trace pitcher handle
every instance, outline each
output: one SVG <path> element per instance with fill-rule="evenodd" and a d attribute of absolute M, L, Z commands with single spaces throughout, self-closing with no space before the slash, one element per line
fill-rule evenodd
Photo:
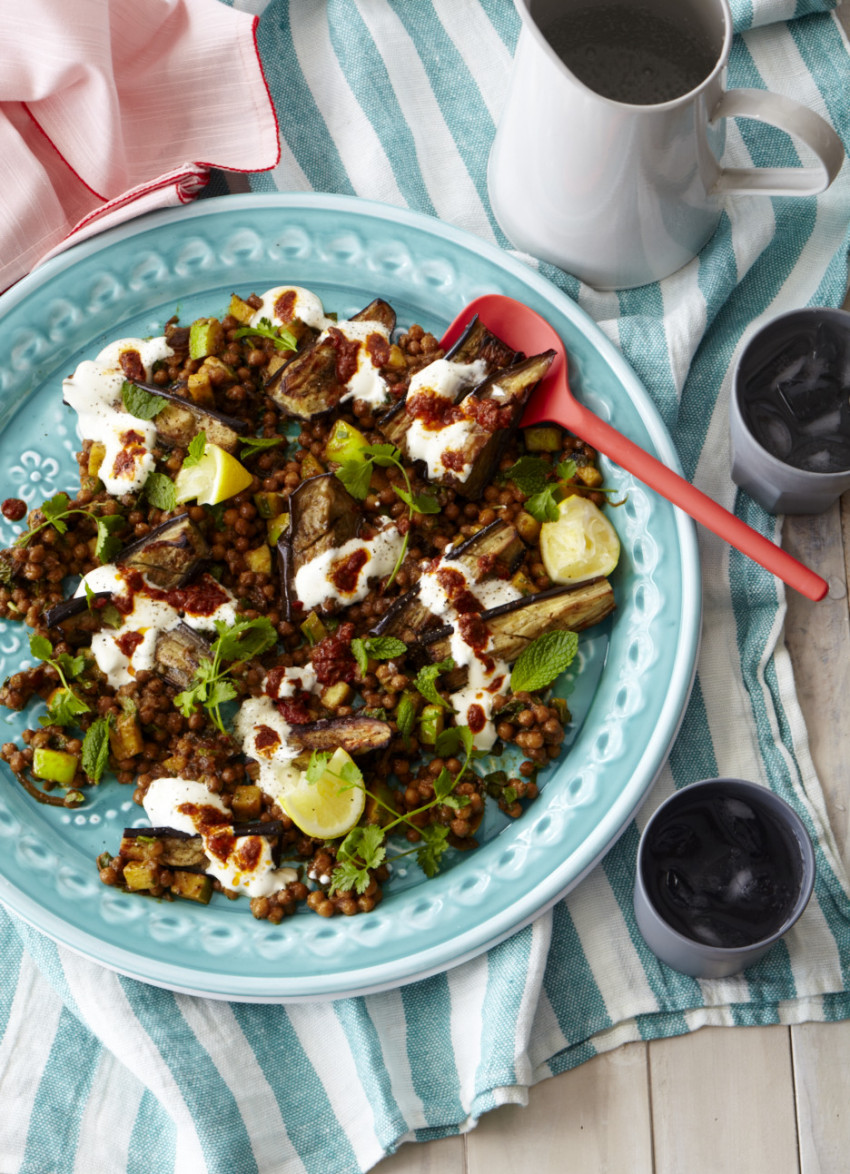
<path fill-rule="evenodd" d="M 811 109 L 785 96 L 758 89 L 736 89 L 724 93 L 711 114 L 712 125 L 723 117 L 745 117 L 778 127 L 805 143 L 817 155 L 820 167 L 788 168 L 727 168 L 722 170 L 713 190 L 717 193 L 756 193 L 765 195 L 794 196 L 816 195 L 826 190 L 840 171 L 845 155 L 843 144 L 831 126 Z"/>

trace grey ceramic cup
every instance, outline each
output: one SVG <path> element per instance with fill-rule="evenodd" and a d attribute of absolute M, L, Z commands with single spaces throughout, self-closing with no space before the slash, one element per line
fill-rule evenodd
<path fill-rule="evenodd" d="M 795 923 L 804 911 L 812 892 L 815 876 L 814 852 L 810 838 L 800 818 L 788 804 L 764 786 L 740 779 L 719 778 L 703 780 L 680 789 L 660 806 L 646 825 L 638 849 L 634 898 L 634 909 L 639 929 L 647 944 L 660 960 L 675 969 L 690 976 L 704 978 L 723 978 L 736 974 L 757 962 Z M 795 898 L 780 927 L 747 945 L 730 947 L 709 944 L 686 935 L 673 927 L 653 899 L 651 846 L 657 831 L 677 809 L 693 802 L 696 789 L 701 789 L 703 797 L 717 795 L 741 801 L 763 816 L 772 820 L 796 863 L 796 852 L 799 851 L 799 869 L 795 877 Z"/>
<path fill-rule="evenodd" d="M 850 467 L 837 472 L 811 472 L 787 463 L 775 454 L 783 450 L 780 442 L 772 453 L 754 436 L 746 420 L 744 406 L 750 385 L 759 382 L 760 372 L 764 381 L 769 381 L 772 360 L 775 366 L 795 339 L 816 338 L 819 327 L 832 332 L 843 339 L 848 359 L 845 364 L 850 368 L 850 312 L 831 308 L 809 307 L 780 315 L 772 319 L 751 337 L 741 354 L 735 368 L 730 406 L 730 432 L 732 451 L 732 480 L 772 514 L 814 514 L 826 511 L 850 486 Z M 799 443 L 800 432 L 789 433 L 790 443 Z"/>

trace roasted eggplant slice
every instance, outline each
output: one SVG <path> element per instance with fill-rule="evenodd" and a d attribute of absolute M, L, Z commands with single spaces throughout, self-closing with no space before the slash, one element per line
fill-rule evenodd
<path fill-rule="evenodd" d="M 295 576 L 300 568 L 329 549 L 338 548 L 359 535 L 362 523 L 362 517 L 358 504 L 334 474 L 320 474 L 301 483 L 289 499 L 289 524 L 277 544 L 282 591 L 288 622 L 292 619 L 293 605 L 296 600 L 294 588 Z"/>
<path fill-rule="evenodd" d="M 154 665 L 156 673 L 169 683 L 182 690 L 188 689 L 192 682 L 195 672 L 202 660 L 211 659 L 213 654 L 209 643 L 187 625 L 182 623 L 160 634 L 155 647 L 154 658 Z"/>
<path fill-rule="evenodd" d="M 186 513 L 166 521 L 137 542 L 125 547 L 116 557 L 115 562 L 123 567 L 140 571 L 150 583 L 164 590 L 170 590 L 183 585 L 198 568 L 203 559 L 208 555 L 208 546 L 201 532 Z"/>
<path fill-rule="evenodd" d="M 454 363 L 468 365 L 479 362 L 484 366 L 481 382 L 497 371 L 514 363 L 518 357 L 516 352 L 486 328 L 476 315 L 456 343 L 444 357 Z M 410 421 L 403 398 L 378 421 L 378 426 L 384 436 L 405 453 L 405 437 Z M 458 401 L 469 392 L 468 388 L 458 393 Z"/>
<path fill-rule="evenodd" d="M 193 437 L 201 431 L 205 432 L 207 440 L 231 453 L 235 452 L 239 444 L 239 438 L 246 428 L 245 422 L 211 408 L 201 407 L 181 395 L 179 391 L 140 381 L 133 381 L 134 385 L 147 392 L 169 401 L 167 406 L 152 419 L 159 440 L 168 447 L 178 446 L 186 449 Z"/>
<path fill-rule="evenodd" d="M 614 594 L 608 579 L 598 578 L 582 584 L 551 588 L 547 590 L 481 613 L 481 619 L 491 633 L 492 645 L 486 653 L 511 664 L 534 639 L 550 631 L 563 630 L 578 631 L 603 621 L 615 608 Z M 427 656 L 434 663 L 450 655 L 451 625 L 446 625 L 422 636 L 420 643 L 427 648 Z M 455 670 L 445 678 L 452 689 L 458 689 L 465 683 L 467 672 L 466 667 Z"/>
<path fill-rule="evenodd" d="M 317 751 L 334 750 L 340 747 L 353 756 L 384 748 L 389 744 L 392 736 L 392 729 L 388 723 L 379 719 L 354 715 L 347 718 L 327 719 L 304 725 L 293 725 L 288 735 L 288 742 L 302 751 Z"/>
<path fill-rule="evenodd" d="M 82 617 L 88 615 L 97 607 L 98 603 L 104 603 L 111 599 L 111 591 L 93 593 L 90 600 L 86 595 L 72 597 L 50 608 L 45 615 L 45 623 L 48 628 L 61 627 L 66 636 L 78 627 Z M 87 630 L 91 631 L 91 626 L 86 625 Z"/>
<path fill-rule="evenodd" d="M 369 340 L 362 344 L 358 340 L 348 341 L 343 334 L 344 322 L 323 332 L 312 344 L 297 354 L 268 381 L 266 389 L 281 409 L 288 415 L 300 419 L 309 419 L 333 409 L 347 392 L 347 383 L 356 368 L 356 353 L 361 345 L 369 346 Z M 386 336 L 395 328 L 396 316 L 391 306 L 381 299 L 376 299 L 348 321 L 355 323 L 375 322 L 382 328 L 374 333 L 380 341 L 381 351 L 386 343 Z"/>
<path fill-rule="evenodd" d="M 495 572 L 502 577 L 510 576 L 522 558 L 526 548 L 514 527 L 501 519 L 496 520 L 445 553 L 445 558 L 462 564 L 471 583 L 481 582 Z M 419 587 L 417 583 L 403 595 L 397 598 L 372 629 L 371 634 L 377 636 L 393 635 L 399 637 L 406 631 L 422 632 L 436 623 L 436 618 L 419 600 Z"/>

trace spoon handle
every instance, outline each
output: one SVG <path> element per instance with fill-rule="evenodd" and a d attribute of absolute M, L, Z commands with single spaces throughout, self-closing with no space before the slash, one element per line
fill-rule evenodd
<path fill-rule="evenodd" d="M 614 429 L 581 405 L 576 405 L 581 411 L 571 408 L 569 426 L 571 430 L 623 468 L 630 472 L 703 525 L 809 599 L 816 601 L 823 599 L 828 591 L 828 583 L 818 575 Z"/>

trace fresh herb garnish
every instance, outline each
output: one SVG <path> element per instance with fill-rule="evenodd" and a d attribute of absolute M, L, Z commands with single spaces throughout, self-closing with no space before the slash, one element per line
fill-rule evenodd
<path fill-rule="evenodd" d="M 286 436 L 276 436 L 272 437 L 237 437 L 243 446 L 239 453 L 240 460 L 244 460 L 249 457 L 254 456 L 258 452 L 267 450 L 287 442 Z"/>
<path fill-rule="evenodd" d="M 183 461 L 182 468 L 188 468 L 199 464 L 205 454 L 207 441 L 205 430 L 201 430 L 193 437 L 189 443 L 186 456 Z"/>
<path fill-rule="evenodd" d="M 81 753 L 81 766 L 91 783 L 98 784 L 106 767 L 109 753 L 109 734 L 113 719 L 111 713 L 104 716 L 98 717 L 87 730 L 83 741 Z"/>
<path fill-rule="evenodd" d="M 551 478 L 553 471 L 551 464 L 543 459 L 529 455 L 523 455 L 502 474 L 502 480 L 506 481 L 511 480 L 527 498 L 543 491 L 547 486 Z"/>
<path fill-rule="evenodd" d="M 15 542 L 15 546 L 25 546 L 33 536 L 51 524 L 59 534 L 65 534 L 68 528 L 66 518 L 76 515 L 85 516 L 96 523 L 97 535 L 96 556 L 103 562 L 108 562 L 121 544 L 114 536 L 114 532 L 126 526 L 126 520 L 122 514 L 111 514 L 99 515 L 90 510 L 78 507 L 70 508 L 70 500 L 67 493 L 60 492 L 44 502 L 39 508 L 46 519 L 32 529 L 20 535 Z"/>
<path fill-rule="evenodd" d="M 414 681 L 414 685 L 427 701 L 445 708 L 451 708 L 448 702 L 436 691 L 436 679 L 443 672 L 452 670 L 455 666 L 454 659 L 450 656 L 441 661 L 421 668 Z"/>
<path fill-rule="evenodd" d="M 144 494 L 147 499 L 155 508 L 171 513 L 176 507 L 176 490 L 174 482 L 165 474 L 154 471 L 149 474 L 144 486 Z"/>
<path fill-rule="evenodd" d="M 330 894 L 351 889 L 361 894 L 368 888 L 371 879 L 370 872 L 385 862 L 391 862 L 413 853 L 426 876 L 433 877 L 439 870 L 442 856 L 448 848 L 449 828 L 441 824 L 431 824 L 420 828 L 412 818 L 437 806 L 447 806 L 457 811 L 468 805 L 468 799 L 461 799 L 452 793 L 470 768 L 472 753 L 473 735 L 467 726 L 456 727 L 458 743 L 465 747 L 465 757 L 459 772 L 453 776 L 444 766 L 433 783 L 434 797 L 414 810 L 401 814 L 367 789 L 366 794 L 391 817 L 382 825 L 358 826 L 348 833 L 337 850 L 337 864 L 331 876 Z M 403 823 L 415 829 L 422 840 L 416 847 L 387 859 L 386 840 Z M 352 762 L 353 769 L 351 785 L 363 786 L 362 774 Z M 316 778 L 322 773 L 316 765 Z M 360 777 L 354 781 L 354 771 Z M 310 767 L 307 776 L 310 781 Z"/>
<path fill-rule="evenodd" d="M 345 462 L 334 472 L 351 495 L 359 500 L 363 500 L 368 496 L 373 466 L 386 468 L 393 467 L 399 470 L 404 480 L 404 488 L 391 484 L 392 489 L 408 508 L 408 521 L 412 522 L 413 514 L 432 514 L 439 513 L 441 506 L 435 497 L 428 493 L 414 495 L 407 472 L 401 460 L 401 452 L 391 443 L 362 446 L 358 459 Z M 386 583 L 386 588 L 392 584 L 406 556 L 409 543 L 410 529 L 408 525 L 397 561 Z"/>
<path fill-rule="evenodd" d="M 267 617 L 260 616 L 254 619 L 237 618 L 234 623 L 216 619 L 215 628 L 218 635 L 211 647 L 212 657 L 202 660 L 195 671 L 190 687 L 176 696 L 174 702 L 184 717 L 190 717 L 197 705 L 203 705 L 218 731 L 227 733 L 220 711 L 221 704 L 236 698 L 237 692 L 229 674 L 234 662 L 249 660 L 267 651 L 277 643 L 277 632 Z"/>
<path fill-rule="evenodd" d="M 237 328 L 234 332 L 234 338 L 258 336 L 271 340 L 276 349 L 286 351 L 295 351 L 297 347 L 297 341 L 294 334 L 285 326 L 274 327 L 269 319 L 264 316 L 257 325 L 250 325 Z"/>
<path fill-rule="evenodd" d="M 502 480 L 511 480 L 527 498 L 523 508 L 540 523 L 556 521 L 559 515 L 558 505 L 564 495 L 561 485 L 554 481 L 556 477 L 562 482 L 569 482 L 575 477 L 577 469 L 576 462 L 570 459 L 560 462 L 555 468 L 545 459 L 525 454 L 502 474 Z"/>
<path fill-rule="evenodd" d="M 417 710 L 416 702 L 410 694 L 405 693 L 401 698 L 396 709 L 395 718 L 398 729 L 404 740 L 405 746 L 409 747 L 411 734 L 415 725 Z"/>
<path fill-rule="evenodd" d="M 168 404 L 168 400 L 149 391 L 129 381 L 124 381 L 121 388 L 121 396 L 124 406 L 129 414 L 138 419 L 149 421 L 161 412 Z"/>
<path fill-rule="evenodd" d="M 535 691 L 544 688 L 553 682 L 572 662 L 578 650 L 578 635 L 571 631 L 553 631 L 539 636 L 522 652 L 514 664 L 509 685 L 514 693 Z"/>
<path fill-rule="evenodd" d="M 557 521 L 559 515 L 558 504 L 562 496 L 560 487 L 556 485 L 547 485 L 544 489 L 528 498 L 522 508 L 540 523 Z"/>
<path fill-rule="evenodd" d="M 86 665 L 86 659 L 83 655 L 75 656 L 65 653 L 54 656 L 53 647 L 46 637 L 34 634 L 29 639 L 30 651 L 34 658 L 50 665 L 57 672 L 62 685 L 52 693 L 46 714 L 39 717 L 39 722 L 42 726 L 55 725 L 66 727 L 76 725 L 76 716 L 90 711 L 90 706 L 71 689 L 68 680 L 78 677 Z"/>
<path fill-rule="evenodd" d="M 407 653 L 407 645 L 402 641 L 394 637 L 367 637 L 366 639 L 354 638 L 351 642 L 351 649 L 363 676 L 368 672 L 368 662 L 370 658 L 377 660 L 387 660 L 402 656 Z"/>

